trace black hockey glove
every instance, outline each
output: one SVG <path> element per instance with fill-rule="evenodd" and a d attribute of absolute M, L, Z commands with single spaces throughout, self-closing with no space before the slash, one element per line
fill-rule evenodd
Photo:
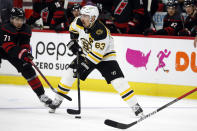
<path fill-rule="evenodd" d="M 186 28 L 181 30 L 178 32 L 179 37 L 180 36 L 190 36 L 191 34 L 191 32 Z"/>
<path fill-rule="evenodd" d="M 155 35 L 156 31 L 155 28 L 149 28 L 145 30 L 143 34 L 145 35 L 143 36 L 151 35 Z"/>
<path fill-rule="evenodd" d="M 72 51 L 74 55 L 75 54 L 76 55 L 78 51 L 79 55 L 82 54 L 83 54 L 82 48 L 80 47 L 77 40 L 71 40 L 67 45 L 68 49 Z"/>
<path fill-rule="evenodd" d="M 169 35 L 167 31 L 165 29 L 161 29 L 159 30 L 154 34 L 157 35 Z"/>
<path fill-rule="evenodd" d="M 61 32 L 62 31 L 66 31 L 66 29 L 64 23 L 62 23 L 60 24 L 55 26 L 54 29 L 57 33 Z"/>
<path fill-rule="evenodd" d="M 71 63 L 69 67 L 73 69 L 74 69 L 74 76 L 72 77 L 77 78 L 77 74 L 78 72 L 79 76 L 83 76 L 82 75 L 87 73 L 87 71 L 94 69 L 95 65 L 94 63 L 89 60 L 85 57 L 81 56 L 79 56 L 79 62 L 77 66 L 77 58 L 74 59 L 72 63 Z"/>
<path fill-rule="evenodd" d="M 18 58 L 25 62 L 26 62 L 30 63 L 34 58 L 30 52 L 26 49 L 23 49 L 19 52 L 18 57 Z"/>

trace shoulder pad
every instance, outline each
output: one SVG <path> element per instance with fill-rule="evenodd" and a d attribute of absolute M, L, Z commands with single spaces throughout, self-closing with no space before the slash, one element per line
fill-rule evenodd
<path fill-rule="evenodd" d="M 91 37 L 95 40 L 101 40 L 106 38 L 107 37 L 107 33 L 108 33 L 106 28 L 102 22 L 98 21 L 96 21 L 95 26 L 94 24 L 90 31 L 90 33 Z"/>
<path fill-rule="evenodd" d="M 83 25 L 79 17 L 76 22 L 76 23 L 78 26 L 82 26 L 83 28 Z"/>
<path fill-rule="evenodd" d="M 4 31 L 10 34 L 16 34 L 17 32 L 17 31 L 11 23 L 7 23 L 7 24 L 2 25 L 1 29 L 3 30 L 1 31 Z"/>
<path fill-rule="evenodd" d="M 21 30 L 23 32 L 28 35 L 31 35 L 32 34 L 31 27 L 29 26 L 30 25 L 24 24 Z"/>

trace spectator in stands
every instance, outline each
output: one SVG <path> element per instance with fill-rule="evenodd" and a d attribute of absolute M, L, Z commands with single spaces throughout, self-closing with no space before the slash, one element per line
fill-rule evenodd
<path fill-rule="evenodd" d="M 27 24 L 31 25 L 35 23 L 36 21 L 42 17 L 43 22 L 44 26 L 49 26 L 51 30 L 52 29 L 53 29 L 58 32 L 61 31 L 66 30 L 66 29 L 68 25 L 67 20 L 66 11 L 63 7 L 64 3 L 64 0 L 43 0 L 45 1 L 39 0 L 33 0 L 33 13 L 27 21 Z"/>
<path fill-rule="evenodd" d="M 175 36 L 178 35 L 178 31 L 180 31 L 183 27 L 183 16 L 177 11 L 177 7 L 178 1 L 174 0 L 169 0 L 166 5 L 167 10 L 167 14 L 164 16 L 163 23 L 163 28 L 157 31 L 153 28 L 148 30 L 144 32 L 144 35 L 171 35 Z"/>
<path fill-rule="evenodd" d="M 114 0 L 114 7 L 115 7 L 113 11 L 114 19 L 116 27 L 123 33 L 136 34 L 141 34 L 143 33 L 145 29 L 150 27 L 151 19 L 152 15 L 157 11 L 158 4 L 158 0 L 152 0 L 151 9 L 151 18 L 147 11 L 147 9 L 148 1 L 146 0 L 138 1 L 140 0 Z"/>
<path fill-rule="evenodd" d="M 60 8 L 57 8 L 53 14 L 53 17 L 50 24 L 50 29 L 53 29 L 57 32 L 68 30 L 69 23 L 68 22 L 67 13 L 63 6 L 64 6 L 64 0 L 59 0 L 60 6 Z"/>
<path fill-rule="evenodd" d="M 23 0 L 12 0 L 13 2 L 13 6 L 18 8 L 22 8 L 23 6 Z"/>
<path fill-rule="evenodd" d="M 184 22 L 184 27 L 180 32 L 179 30 L 179 34 L 178 32 L 179 36 L 196 36 L 197 26 L 197 12 L 196 7 L 194 1 L 195 0 L 185 0 L 184 3 L 184 7 L 188 16 L 186 18 Z"/>
<path fill-rule="evenodd" d="M 112 6 L 113 0 L 92 0 L 92 1 L 99 10 L 99 17 L 98 19 L 104 23 L 106 27 L 110 30 L 111 33 L 120 33 L 120 29 L 119 31 L 114 24 L 114 20 L 113 22 L 114 18 L 112 16 Z"/>
<path fill-rule="evenodd" d="M 8 23 L 10 19 L 10 13 L 13 6 L 13 0 L 0 0 L 0 24 L 3 23 L 1 24 Z"/>
<path fill-rule="evenodd" d="M 162 0 L 158 0 L 158 7 L 157 11 L 159 12 L 163 12 L 165 9 L 165 5 Z"/>
<path fill-rule="evenodd" d="M 72 23 L 73 20 L 80 15 L 80 13 L 81 5 L 78 3 L 74 3 L 76 4 L 71 5 L 70 9 L 69 7 L 67 13 L 69 23 Z"/>

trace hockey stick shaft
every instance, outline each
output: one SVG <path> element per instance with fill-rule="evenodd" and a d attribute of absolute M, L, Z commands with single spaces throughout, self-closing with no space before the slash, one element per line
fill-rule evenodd
<path fill-rule="evenodd" d="M 64 0 L 64 8 L 67 9 L 68 5 L 68 0 Z"/>
<path fill-rule="evenodd" d="M 148 0 L 147 11 L 150 12 L 151 10 L 151 8 L 152 0 Z"/>
<path fill-rule="evenodd" d="M 77 85 L 78 99 L 78 110 L 71 109 L 67 109 L 67 112 L 70 114 L 80 114 L 81 112 L 81 101 L 80 88 L 80 76 L 78 71 L 79 69 L 79 52 L 77 52 L 77 73 L 76 71 L 77 75 Z"/>
<path fill-rule="evenodd" d="M 155 21 L 154 23 L 152 16 L 151 15 L 151 8 L 152 0 L 148 0 L 148 3 L 147 8 L 148 14 L 151 20 L 151 22 L 153 26 L 153 27 L 156 31 Z"/>
<path fill-rule="evenodd" d="M 181 96 L 166 104 L 159 108 L 155 111 L 153 111 L 153 112 L 148 114 L 144 117 L 142 117 L 142 118 L 138 120 L 136 124 L 141 121 L 153 115 L 162 110 L 175 103 L 189 95 L 197 91 L 197 88 L 194 89 L 187 93 Z"/>
<path fill-rule="evenodd" d="M 140 119 L 129 124 L 125 124 L 121 123 L 111 120 L 107 119 L 106 121 L 105 119 L 105 124 L 109 126 L 111 126 L 115 128 L 124 129 L 126 129 L 132 126 L 133 126 L 138 123 L 146 119 L 147 118 L 148 118 L 160 111 L 175 103 L 189 95 L 197 91 L 197 88 L 194 89 L 189 92 L 188 92 L 172 101 L 166 104 L 154 111 L 148 114 L 143 117 L 140 118 Z"/>
<path fill-rule="evenodd" d="M 79 53 L 77 53 L 77 83 L 78 97 L 78 108 L 80 113 L 81 111 L 81 101 L 80 88 L 80 76 L 78 72 L 79 68 Z"/>
<path fill-rule="evenodd" d="M 56 91 L 49 82 L 39 69 L 34 63 L 32 60 L 31 63 L 36 70 L 38 71 L 41 76 L 52 90 L 54 92 L 69 100 L 70 101 L 72 101 L 72 99 L 68 96 Z"/>

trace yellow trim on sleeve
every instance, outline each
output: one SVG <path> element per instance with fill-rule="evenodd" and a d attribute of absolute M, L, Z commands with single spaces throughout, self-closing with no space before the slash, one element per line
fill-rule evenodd
<path fill-rule="evenodd" d="M 103 58 L 107 58 L 112 56 L 116 56 L 116 54 L 110 54 L 108 55 L 103 57 Z"/>

